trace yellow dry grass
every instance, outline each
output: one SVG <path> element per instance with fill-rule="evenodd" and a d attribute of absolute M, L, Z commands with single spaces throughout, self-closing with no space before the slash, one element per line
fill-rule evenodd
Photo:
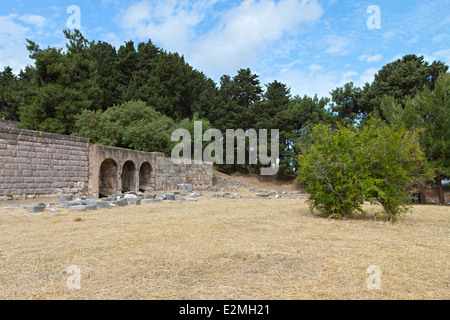
<path fill-rule="evenodd" d="M 374 220 L 370 217 L 346 220 L 323 219 L 310 213 L 304 199 L 255 200 L 207 199 L 196 202 L 163 202 L 85 212 L 73 212 L 63 209 L 57 213 L 48 212 L 33 214 L 20 210 L 2 210 L 6 206 L 19 203 L 0 202 L 0 299 L 259 299 L 450 299 L 449 254 L 449 231 L 450 207 L 432 206 L 417 206 L 397 225 Z M 366 287 L 367 267 L 377 265 L 381 270 L 381 290 L 370 290 Z M 73 264 L 80 268 L 80 290 L 69 290 L 66 283 L 69 276 L 66 269 Z"/>

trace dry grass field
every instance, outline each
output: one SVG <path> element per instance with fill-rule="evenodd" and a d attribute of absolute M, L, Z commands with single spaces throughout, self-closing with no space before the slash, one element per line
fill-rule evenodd
<path fill-rule="evenodd" d="M 450 207 L 417 205 L 397 225 L 373 220 L 373 216 L 347 220 L 332 220 L 319 217 L 310 213 L 304 199 L 227 199 L 219 198 L 190 202 L 170 201 L 79 213 L 62 209 L 57 213 L 28 213 L 24 210 L 4 210 L 5 207 L 19 202 L 0 202 L 0 299 L 218 299 L 273 299 L 277 300 L 300 299 L 450 299 L 449 247 Z M 370 265 L 380 266 L 381 289 L 367 289 L 366 280 L 372 275 L 366 271 Z M 79 266 L 80 273 L 80 288 L 68 290 L 67 281 L 71 275 L 66 270 L 71 265 Z M 40 200 L 28 200 L 19 203 L 36 203 Z M 48 202 L 56 199 L 44 199 Z"/>

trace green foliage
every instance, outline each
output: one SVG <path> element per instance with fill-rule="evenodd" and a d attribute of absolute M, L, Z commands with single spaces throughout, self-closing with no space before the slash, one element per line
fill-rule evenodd
<path fill-rule="evenodd" d="M 173 120 L 161 114 L 141 101 L 131 101 L 122 105 L 111 107 L 104 111 L 94 111 L 86 110 L 77 118 L 75 135 L 89 138 L 91 143 L 120 147 L 129 148 L 140 151 L 159 152 L 170 154 L 173 144 L 171 141 L 171 133 L 174 128 Z"/>
<path fill-rule="evenodd" d="M 408 194 L 406 190 L 407 185 L 424 176 L 422 170 L 425 160 L 419 144 L 417 131 L 408 131 L 402 127 L 387 124 L 377 119 L 371 119 L 363 126 L 358 127 L 338 125 L 335 130 L 329 125 L 317 125 L 310 133 L 308 142 L 300 145 L 301 151 L 298 158 L 299 164 L 298 178 L 305 186 L 310 196 L 308 200 L 311 210 L 316 209 L 325 217 L 345 217 L 357 214 L 366 214 L 361 205 L 366 201 L 373 203 L 377 200 L 383 207 L 386 220 L 396 221 L 402 212 L 408 211 Z"/>
<path fill-rule="evenodd" d="M 18 120 L 18 107 L 21 102 L 21 98 L 18 92 L 20 89 L 20 81 L 18 77 L 13 73 L 11 67 L 5 67 L 3 72 L 0 72 L 0 118 L 4 117 L 4 118 L 12 120 Z"/>
<path fill-rule="evenodd" d="M 96 83 L 96 71 L 92 62 L 86 53 L 86 48 L 90 45 L 77 29 L 75 32 L 65 31 L 65 35 L 69 42 L 67 46 L 68 52 L 62 54 L 62 49 L 52 48 L 42 50 L 33 42 L 28 40 L 29 45 L 27 47 L 30 52 L 30 57 L 35 60 L 35 69 L 32 80 L 31 85 L 25 93 L 25 101 L 19 108 L 20 120 L 26 129 L 37 130 L 56 133 L 68 134 L 72 133 L 76 117 L 80 113 L 85 110 L 94 110 L 100 107 L 100 91 Z"/>
<path fill-rule="evenodd" d="M 421 128 L 425 129 L 420 133 L 420 142 L 430 167 L 446 177 L 450 177 L 450 141 L 448 137 L 450 137 L 450 74 L 443 74 L 437 80 L 433 91 L 427 87 L 413 98 L 408 98 L 404 100 L 405 107 L 403 108 L 391 98 L 387 97 L 384 98 L 380 108 L 389 121 L 403 126 L 408 129 Z"/>

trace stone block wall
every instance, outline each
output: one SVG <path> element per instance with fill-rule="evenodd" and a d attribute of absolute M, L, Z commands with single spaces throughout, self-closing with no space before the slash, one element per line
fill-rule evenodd
<path fill-rule="evenodd" d="M 178 184 L 192 184 L 194 189 L 200 190 L 205 189 L 212 185 L 213 174 L 212 169 L 212 164 L 205 162 L 201 164 L 176 164 L 169 158 L 156 158 L 156 190 L 176 190 Z"/>
<path fill-rule="evenodd" d="M 127 191 L 152 190 L 156 190 L 156 159 L 159 157 L 164 157 L 164 153 L 154 152 L 144 152 L 121 148 L 91 144 L 89 147 L 89 194 L 98 197 L 100 193 L 107 195 L 122 192 L 126 186 Z"/>
<path fill-rule="evenodd" d="M 59 194 L 80 194 L 96 196 L 102 195 L 106 196 L 117 193 L 129 191 L 176 190 L 178 184 L 192 184 L 194 189 L 204 189 L 212 185 L 212 163 L 175 165 L 170 158 L 165 158 L 164 154 L 159 152 L 141 152 L 128 149 L 89 144 L 89 139 L 13 128 L 0 125 L 0 199 L 32 197 L 41 196 L 55 196 Z"/>
<path fill-rule="evenodd" d="M 22 124 L 21 122 L 10 120 L 0 119 L 0 127 L 9 128 L 16 128 L 17 126 Z"/>
<path fill-rule="evenodd" d="M 14 195 L 27 196 L 34 196 L 53 195 L 64 193 L 82 194 L 87 192 L 89 173 L 89 143 L 87 139 L 69 136 L 10 128 L 0 125 L 0 197 L 10 197 Z"/>

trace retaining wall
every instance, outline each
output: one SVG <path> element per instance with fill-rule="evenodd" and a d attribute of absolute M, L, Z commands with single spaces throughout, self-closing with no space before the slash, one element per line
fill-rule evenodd
<path fill-rule="evenodd" d="M 4 127 L 0 126 L 0 196 L 32 196 L 53 195 L 64 193 L 83 194 L 87 192 L 89 176 L 89 143 L 87 139 L 69 136 Z"/>

